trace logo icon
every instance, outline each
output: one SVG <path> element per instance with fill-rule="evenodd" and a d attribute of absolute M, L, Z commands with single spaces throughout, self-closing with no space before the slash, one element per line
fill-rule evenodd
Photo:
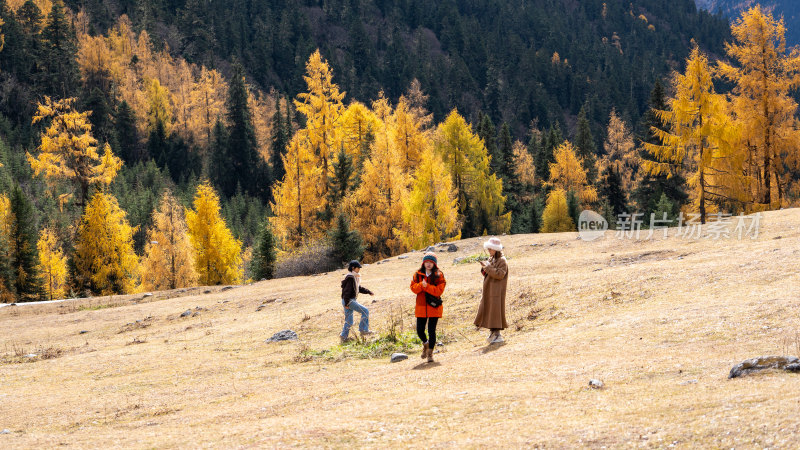
<path fill-rule="evenodd" d="M 608 229 L 608 223 L 604 217 L 594 211 L 588 210 L 583 210 L 579 216 L 578 225 L 578 229 L 581 240 L 588 241 L 592 241 L 603 237 Z"/>

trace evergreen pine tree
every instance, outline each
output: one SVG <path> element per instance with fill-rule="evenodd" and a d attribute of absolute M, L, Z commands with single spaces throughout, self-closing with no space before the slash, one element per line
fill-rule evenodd
<path fill-rule="evenodd" d="M 275 180 L 279 180 L 283 179 L 285 173 L 285 169 L 283 161 L 283 156 L 285 155 L 288 144 L 289 137 L 288 137 L 283 116 L 281 112 L 281 98 L 278 97 L 276 103 L 276 110 L 272 120 L 272 144 L 270 161 L 271 165 L 272 175 Z"/>
<path fill-rule="evenodd" d="M 251 263 L 251 270 L 254 279 L 258 280 L 265 279 L 270 279 L 274 278 L 274 273 L 276 258 L 276 250 L 277 242 L 272 231 L 272 228 L 269 220 L 264 220 L 261 231 L 256 246 Z"/>
<path fill-rule="evenodd" d="M 116 142 L 118 143 L 117 152 L 124 162 L 128 165 L 142 160 L 138 132 L 136 128 L 136 118 L 133 110 L 127 102 L 123 99 L 117 107 L 115 122 Z"/>
<path fill-rule="evenodd" d="M 514 177 L 514 172 L 513 167 L 514 163 L 513 148 L 513 141 L 508 123 L 504 122 L 501 127 L 501 130 L 499 136 L 499 143 L 498 154 L 502 155 L 502 159 L 503 165 L 501 166 L 501 170 L 499 174 L 504 180 L 512 180 Z"/>
<path fill-rule="evenodd" d="M 571 218 L 574 226 L 578 226 L 577 225 L 579 221 L 580 209 L 580 203 L 579 199 L 577 195 L 574 191 L 570 190 L 567 194 L 567 208 L 569 217 Z"/>
<path fill-rule="evenodd" d="M 601 188 L 600 189 L 600 195 L 607 201 L 615 216 L 627 212 L 627 207 L 625 198 L 625 194 L 622 189 L 620 175 L 612 166 L 608 166 L 603 172 Z"/>
<path fill-rule="evenodd" d="M 489 115 L 481 113 L 477 129 L 477 133 L 480 138 L 483 139 L 487 152 L 491 158 L 491 165 L 492 172 L 498 174 L 498 176 L 502 173 L 504 166 L 503 156 L 498 150 L 496 139 L 496 129 Z"/>
<path fill-rule="evenodd" d="M 596 147 L 589 122 L 587 118 L 586 105 L 581 108 L 578 116 L 577 129 L 575 140 L 575 145 L 578 155 L 583 161 L 583 166 L 586 171 L 589 184 L 594 184 L 597 180 L 596 157 Z"/>
<path fill-rule="evenodd" d="M 530 205 L 530 226 L 529 233 L 540 233 L 542 224 L 542 218 L 544 207 L 542 200 L 538 197 L 535 197 Z"/>
<path fill-rule="evenodd" d="M 65 14 L 63 0 L 55 0 L 47 19 L 47 23 L 42 33 L 45 45 L 44 51 L 40 62 L 44 67 L 41 82 L 46 93 L 57 98 L 64 98 L 73 97 L 79 81 L 79 75 L 76 57 L 77 51 L 76 37 L 74 31 Z"/>
<path fill-rule="evenodd" d="M 334 209 L 339 207 L 342 200 L 353 187 L 352 178 L 355 172 L 355 168 L 353 164 L 353 157 L 348 154 L 342 145 L 333 164 L 333 178 L 331 181 L 331 188 L 329 191 L 329 203 Z"/>
<path fill-rule="evenodd" d="M 357 230 L 351 230 L 348 217 L 344 214 L 338 214 L 336 225 L 329 233 L 329 237 L 333 248 L 333 254 L 341 263 L 345 263 L 349 261 L 361 259 L 364 253 L 365 248 L 361 237 Z"/>
<path fill-rule="evenodd" d="M 265 179 L 266 172 L 264 163 L 258 152 L 256 137 L 251 110 L 248 104 L 248 94 L 242 66 L 237 64 L 234 68 L 234 74 L 229 85 L 226 116 L 229 124 L 226 154 L 230 161 L 230 171 L 218 180 L 219 186 L 226 197 L 234 195 L 237 183 L 241 183 L 244 191 L 252 195 L 266 199 L 269 184 L 269 180 Z"/>
<path fill-rule="evenodd" d="M 10 201 L 11 220 L 10 227 L 10 242 L 11 270 L 13 278 L 13 286 L 19 301 L 31 301 L 40 299 L 45 294 L 38 268 L 39 262 L 37 246 L 38 236 L 35 228 L 32 205 L 18 185 L 13 189 Z"/>

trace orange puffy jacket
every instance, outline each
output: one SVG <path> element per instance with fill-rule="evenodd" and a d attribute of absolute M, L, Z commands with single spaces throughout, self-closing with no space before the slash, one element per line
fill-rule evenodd
<path fill-rule="evenodd" d="M 429 306 L 426 302 L 425 292 L 435 296 L 440 297 L 444 291 L 446 285 L 446 281 L 442 272 L 437 268 L 435 268 L 435 284 L 431 284 L 429 278 L 424 272 L 418 271 L 413 275 L 410 287 L 412 292 L 417 294 L 416 300 L 415 315 L 417 318 L 442 317 L 443 304 L 436 308 Z M 422 283 L 423 279 L 428 283 L 427 287 L 423 288 Z"/>

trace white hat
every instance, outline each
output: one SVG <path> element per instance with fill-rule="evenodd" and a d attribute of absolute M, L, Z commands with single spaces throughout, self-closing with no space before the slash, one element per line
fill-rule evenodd
<path fill-rule="evenodd" d="M 489 249 L 491 249 L 496 251 L 500 251 L 504 248 L 503 247 L 498 237 L 493 237 L 488 240 L 488 241 L 484 243 L 484 248 L 488 250 Z"/>

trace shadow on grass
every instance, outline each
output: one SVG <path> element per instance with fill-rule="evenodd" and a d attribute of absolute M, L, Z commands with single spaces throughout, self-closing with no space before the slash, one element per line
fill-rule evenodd
<path fill-rule="evenodd" d="M 434 361 L 435 362 L 427 362 L 427 361 L 418 364 L 411 369 L 414 370 L 425 370 L 441 366 L 442 364 L 438 362 Z"/>
<path fill-rule="evenodd" d="M 480 349 L 479 352 L 482 354 L 487 354 L 498 350 L 502 347 L 506 345 L 505 341 L 504 343 L 496 343 L 490 344 Z"/>

